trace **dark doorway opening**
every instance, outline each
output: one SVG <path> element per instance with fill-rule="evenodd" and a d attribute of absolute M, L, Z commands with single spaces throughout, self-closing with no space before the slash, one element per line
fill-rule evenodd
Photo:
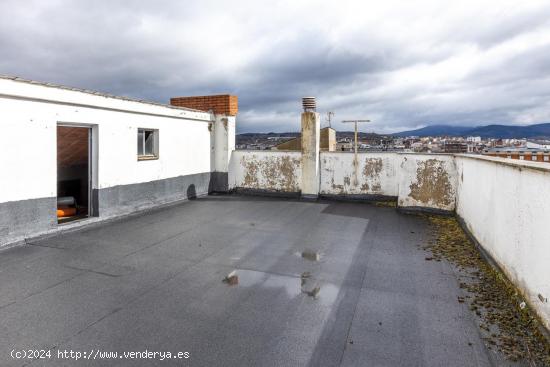
<path fill-rule="evenodd" d="M 57 129 L 57 216 L 59 224 L 88 217 L 90 213 L 90 185 L 91 169 L 90 160 L 91 154 L 90 150 L 91 128 L 86 127 L 58 126 Z"/>

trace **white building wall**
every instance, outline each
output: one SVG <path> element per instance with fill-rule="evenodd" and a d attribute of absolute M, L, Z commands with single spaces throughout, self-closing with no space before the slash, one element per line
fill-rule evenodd
<path fill-rule="evenodd" d="M 120 185 L 139 183 L 198 173 L 210 172 L 210 133 L 206 122 L 173 119 L 164 117 L 144 116 L 119 113 L 115 115 L 108 112 L 99 111 L 97 118 L 98 142 L 99 146 L 98 153 L 99 178 L 98 187 L 105 188 Z M 159 159 L 137 161 L 137 128 L 153 128 L 159 130 Z M 82 115 L 90 116 L 90 111 L 83 111 Z"/>
<path fill-rule="evenodd" d="M 0 245 L 51 228 L 55 221 L 55 198 L 57 194 L 57 124 L 79 125 L 92 127 L 94 152 L 92 162 L 93 178 L 92 189 L 96 190 L 100 216 L 111 216 L 188 197 L 186 187 L 193 185 L 192 193 L 200 195 L 208 192 L 210 174 L 213 169 L 212 164 L 211 134 L 208 124 L 216 119 L 213 114 L 77 91 L 0 78 L 0 126 L 2 130 L 2 153 L 0 157 L 0 166 L 3 172 L 0 181 L 0 206 L 5 203 L 0 209 Z M 159 159 L 137 161 L 137 128 L 151 128 L 159 130 Z M 45 199 L 50 201 L 24 204 L 23 201 Z"/>
<path fill-rule="evenodd" d="M 2 154 L 0 154 L 0 166 L 2 170 L 0 182 L 0 203 L 5 202 L 48 197 L 56 196 L 56 125 L 51 123 L 50 119 L 56 115 L 50 117 L 40 116 L 35 113 L 33 106 L 25 102 L 0 98 L 0 125 L 2 133 Z"/>
<path fill-rule="evenodd" d="M 97 182 L 95 188 L 107 188 L 113 186 L 146 182 L 174 177 L 211 171 L 210 160 L 210 133 L 207 127 L 212 115 L 205 113 L 192 112 L 191 119 L 184 119 L 178 115 L 185 110 L 150 105 L 149 109 L 141 103 L 95 96 L 73 91 L 62 90 L 12 81 L 0 80 L 0 91 L 5 91 L 5 83 L 22 84 L 18 95 L 48 98 L 52 103 L 31 100 L 0 97 L 1 125 L 4 132 L 4 152 L 10 153 L 0 155 L 0 164 L 10 173 L 1 180 L 0 202 L 52 196 L 56 196 L 56 128 L 58 123 L 64 123 L 89 126 L 97 129 Z M 159 160 L 137 161 L 137 128 L 150 128 L 159 129 Z M 96 108 L 67 105 L 59 102 L 64 101 L 95 103 Z M 125 111 L 113 111 L 109 109 L 116 107 Z"/>
<path fill-rule="evenodd" d="M 457 156 L 456 160 L 458 172 L 457 203 L 457 213 L 463 220 L 468 229 L 511 280 L 522 290 L 526 299 L 542 317 L 546 327 L 550 329 L 550 303 L 540 301 L 539 293 L 543 299 L 550 299 L 550 231 L 548 227 L 550 216 L 550 170 L 545 163 L 523 162 L 517 163 L 501 158 Z"/>

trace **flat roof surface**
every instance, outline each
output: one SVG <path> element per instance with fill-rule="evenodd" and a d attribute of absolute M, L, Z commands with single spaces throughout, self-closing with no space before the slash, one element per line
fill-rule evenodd
<path fill-rule="evenodd" d="M 203 366 L 490 366 L 492 362 L 467 305 L 458 303 L 459 283 L 451 266 L 447 262 L 425 261 L 426 253 L 420 248 L 431 236 L 428 220 L 421 216 L 401 214 L 393 208 L 357 203 L 333 202 L 309 202 L 282 199 L 232 196 L 210 196 L 114 222 L 64 234 L 0 252 L 0 366 L 29 364 L 29 360 L 11 359 L 10 352 L 15 349 L 52 349 L 52 358 L 37 361 L 36 365 Z M 189 352 L 190 359 L 159 360 L 119 358 L 123 352 L 145 352 Z M 59 360 L 57 350 L 85 353 L 118 352 L 118 360 Z M 235 269 L 239 283 L 231 286 L 221 280 Z M 319 261 L 308 260 L 300 255 L 306 249 L 320 254 Z M 306 293 L 315 286 L 320 287 L 317 299 Z M 302 274 L 307 273 L 306 284 L 302 288 Z"/>

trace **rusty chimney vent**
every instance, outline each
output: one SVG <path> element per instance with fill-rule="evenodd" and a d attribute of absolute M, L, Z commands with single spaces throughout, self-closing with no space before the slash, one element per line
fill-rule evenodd
<path fill-rule="evenodd" d="M 303 97 L 302 99 L 302 103 L 304 111 L 305 112 L 311 111 L 314 112 L 316 111 L 316 102 L 315 97 Z"/>

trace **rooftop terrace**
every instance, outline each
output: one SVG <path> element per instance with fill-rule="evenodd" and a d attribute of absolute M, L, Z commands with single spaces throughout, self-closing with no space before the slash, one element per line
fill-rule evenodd
<path fill-rule="evenodd" d="M 30 361 L 13 359 L 8 356 L 12 349 L 42 349 L 84 351 L 153 351 L 190 352 L 189 360 L 161 361 L 120 359 L 116 365 L 152 365 L 238 366 L 251 365 L 351 366 L 364 365 L 389 366 L 501 366 L 502 355 L 487 347 L 478 328 L 476 316 L 458 298 L 465 296 L 456 268 L 446 261 L 427 261 L 427 253 L 422 247 L 434 239 L 433 229 L 427 217 L 402 214 L 394 208 L 358 203 L 323 201 L 311 202 L 281 199 L 225 195 L 207 197 L 44 239 L 2 251 L 0 255 L 0 325 L 1 365 L 23 365 Z M 98 365 L 94 361 L 52 360 L 40 360 L 39 365 Z M 232 285 L 222 281 L 231 271 L 236 271 L 239 283 Z M 316 254 L 313 258 L 300 256 L 305 250 Z"/>

